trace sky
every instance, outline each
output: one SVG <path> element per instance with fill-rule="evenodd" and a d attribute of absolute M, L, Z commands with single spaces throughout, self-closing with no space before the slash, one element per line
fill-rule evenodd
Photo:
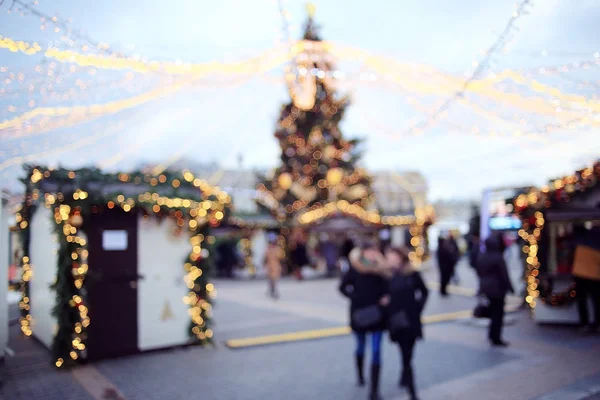
<path fill-rule="evenodd" d="M 567 174 L 600 157 L 599 124 L 555 130 L 528 137 L 473 135 L 473 129 L 514 132 L 522 121 L 529 131 L 541 129 L 561 115 L 540 116 L 534 112 L 467 90 L 463 102 L 453 101 L 447 114 L 419 135 L 406 135 L 407 129 L 452 94 L 431 95 L 393 85 L 378 75 L 376 82 L 358 80 L 341 84 L 341 89 L 353 98 L 342 125 L 344 135 L 366 139 L 364 163 L 369 170 L 407 170 L 423 172 L 429 182 L 431 199 L 478 198 L 483 188 L 544 183 L 547 179 Z M 85 123 L 53 130 L 29 137 L 7 139 L 0 130 L 0 163 L 10 163 L 0 173 L 6 187 L 21 173 L 18 165 L 9 161 L 17 156 L 35 157 L 35 161 L 76 167 L 92 163 L 110 170 L 127 170 L 144 161 L 163 161 L 183 156 L 198 162 L 215 162 L 226 168 L 237 167 L 238 154 L 243 154 L 244 167 L 270 168 L 277 165 L 279 148 L 273 133 L 281 104 L 290 100 L 279 67 L 265 74 L 235 79 L 219 77 L 194 84 L 145 104 Z M 40 0 L 38 8 L 48 14 L 72 19 L 71 26 L 125 54 L 161 61 L 205 62 L 241 60 L 280 45 L 286 35 L 277 0 L 224 0 L 220 1 L 178 0 L 173 2 Z M 316 0 L 316 19 L 325 40 L 363 50 L 370 54 L 403 65 L 413 65 L 419 85 L 428 83 L 421 71 L 433 68 L 441 73 L 465 78 L 473 69 L 473 65 L 497 39 L 515 10 L 514 0 L 464 0 L 448 2 L 429 0 L 375 0 L 371 2 Z M 559 88 L 563 93 L 580 95 L 596 103 L 600 78 L 598 65 L 550 76 L 539 74 L 539 67 L 569 65 L 581 60 L 594 60 L 594 53 L 599 51 L 600 24 L 600 3 L 592 0 L 538 0 L 517 20 L 506 49 L 496 52 L 480 78 L 508 69 L 532 71 L 526 78 Z M 109 84 L 124 79 L 128 71 L 98 71 L 95 76 L 83 68 L 69 81 L 70 74 L 63 72 L 65 86 L 73 85 L 79 75 L 95 85 L 79 96 L 55 98 L 18 95 L 23 86 L 29 82 L 35 64 L 50 62 L 41 55 L 23 56 L 0 48 L 0 65 L 7 68 L 0 82 L 11 72 L 25 71 L 25 83 L 12 82 L 3 86 L 13 95 L 0 95 L 0 123 L 32 107 L 27 102 L 35 99 L 35 106 L 71 106 L 101 103 L 142 93 L 162 81 L 162 77 L 136 77 L 128 83 Z M 39 18 L 9 11 L 11 0 L 0 6 L 0 36 L 46 44 L 60 39 L 61 33 L 52 33 L 52 26 L 41 31 Z M 285 11 L 290 14 L 290 37 L 299 39 L 306 16 L 305 1 L 282 0 Z M 499 82 L 497 90 L 517 94 L 533 104 L 537 98 L 565 109 L 555 98 L 509 82 Z M 360 61 L 338 60 L 339 71 L 362 71 Z M 411 81 L 403 69 L 401 80 Z M 86 137 L 98 138 L 82 143 Z M 421 107 L 411 106 L 415 100 Z"/>

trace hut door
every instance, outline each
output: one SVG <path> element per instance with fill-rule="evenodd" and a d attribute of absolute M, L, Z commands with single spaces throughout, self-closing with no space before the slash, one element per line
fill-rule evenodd
<path fill-rule="evenodd" d="M 137 312 L 138 257 L 137 250 L 137 213 L 115 209 L 109 209 L 97 214 L 92 214 L 86 224 L 89 254 L 88 293 L 90 324 L 88 331 L 88 359 L 93 360 L 131 354 L 138 351 Z"/>

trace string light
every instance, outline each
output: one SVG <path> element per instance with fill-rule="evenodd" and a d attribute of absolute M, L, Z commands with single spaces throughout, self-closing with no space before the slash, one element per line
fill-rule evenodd
<path fill-rule="evenodd" d="M 367 211 L 357 204 L 352 204 L 344 200 L 341 200 L 333 203 L 327 203 L 326 205 L 312 208 L 308 211 L 300 213 L 297 218 L 300 223 L 305 225 L 314 223 L 337 213 L 343 213 L 358 218 L 364 223 L 394 226 L 404 226 L 409 225 L 415 222 L 415 216 L 382 216 L 376 211 Z"/>
<path fill-rule="evenodd" d="M 505 93 L 494 91 L 487 93 L 491 97 L 503 102 L 512 101 L 514 106 L 527 108 L 532 111 L 548 115 L 556 116 L 555 106 L 551 104 L 544 106 L 544 103 L 538 103 L 533 107 L 534 103 L 529 100 L 521 99 L 519 95 L 512 95 L 512 98 L 507 99 Z M 588 101 L 584 97 L 558 93 L 556 88 L 552 88 L 534 81 L 532 85 L 535 90 L 547 94 L 553 94 L 563 100 L 571 103 L 578 108 L 593 110 L 597 110 L 600 106 L 597 102 Z M 509 71 L 505 71 L 494 78 L 494 82 L 509 78 L 519 83 L 523 83 L 523 78 L 519 76 L 514 72 Z M 493 81 L 483 82 L 486 80 L 474 82 L 469 90 L 475 93 L 490 87 Z M 588 117 L 582 119 L 581 123 L 598 125 L 594 119 Z M 565 118 L 573 117 L 574 114 L 562 112 L 559 116 Z M 332 49 L 336 47 L 330 45 L 323 48 Z M 300 50 L 305 47 L 296 47 L 296 51 Z M 464 102 L 461 98 L 459 101 Z M 434 86 L 439 88 L 439 85 Z"/>
<path fill-rule="evenodd" d="M 137 57 L 125 58 L 116 53 L 108 55 L 100 54 L 86 54 L 71 50 L 64 50 L 54 47 L 50 47 L 44 51 L 39 44 L 0 37 L 0 49 L 6 49 L 12 52 L 20 52 L 26 55 L 35 55 L 43 51 L 45 57 L 65 63 L 69 63 L 84 67 L 90 67 L 109 70 L 129 70 L 140 74 L 153 73 L 160 73 L 170 75 L 191 75 L 197 78 L 213 74 L 242 75 L 252 73 L 265 73 L 285 63 L 294 53 L 288 53 L 288 45 L 270 48 L 259 54 L 240 61 L 228 62 L 187 63 L 175 62 L 144 61 Z M 295 51 L 301 51 L 304 46 L 300 45 L 291 47 Z"/>
<path fill-rule="evenodd" d="M 0 36 L 0 49 L 6 49 L 14 53 L 20 52 L 27 55 L 34 55 L 43 50 L 37 43 L 30 43 L 22 41 L 16 41 L 10 38 Z"/>
<path fill-rule="evenodd" d="M 495 137 L 508 135 L 516 137 L 531 136 L 537 136 L 541 133 L 549 133 L 563 129 L 573 129 L 574 119 L 580 126 L 598 126 L 599 122 L 590 116 L 581 116 L 581 112 L 556 112 L 556 105 L 541 99 L 528 99 L 516 94 L 508 94 L 489 87 L 485 85 L 475 85 L 470 91 L 475 94 L 480 94 L 520 110 L 524 109 L 540 115 L 548 115 L 565 121 L 557 124 L 546 124 L 542 127 L 534 127 L 514 126 L 516 122 L 507 121 L 499 117 L 497 113 L 486 110 L 474 102 L 464 98 L 457 98 L 458 102 L 469 107 L 476 113 L 490 120 L 495 124 L 495 129 L 483 130 L 476 125 L 472 127 L 458 127 L 455 123 L 447 122 L 446 125 L 459 132 L 475 134 L 479 136 L 491 136 Z M 538 91 L 543 89 L 547 94 L 553 93 L 576 108 L 593 110 L 599 107 L 600 103 L 586 99 L 582 96 L 577 96 L 559 93 L 555 87 L 543 86 L 543 88 L 537 87 Z M 358 108 L 365 119 L 383 133 L 395 140 L 408 136 L 415 136 L 423 134 L 423 130 L 415 130 L 404 132 L 399 132 L 395 129 L 387 128 L 380 122 L 380 118 L 371 118 L 362 108 Z M 365 83 L 370 85 L 375 83 L 387 89 L 398 90 L 403 84 L 389 86 L 389 80 L 380 79 L 379 75 L 375 75 L 376 81 L 354 80 L 346 75 L 343 79 L 347 82 L 352 82 L 356 85 Z M 410 104 L 420 111 L 426 113 L 431 113 L 438 107 L 428 108 L 419 105 L 419 101 L 411 95 L 413 93 L 403 88 L 400 92 L 408 98 Z M 413 80 L 418 83 L 410 87 L 414 91 L 419 91 L 418 80 Z M 514 125 L 506 128 L 498 127 L 498 124 L 508 124 Z M 500 81 L 511 75 L 506 74 Z M 524 77 L 518 82 L 525 83 Z M 520 122 L 525 121 L 521 117 Z"/>
<path fill-rule="evenodd" d="M 0 163 L 0 171 L 13 166 L 26 163 L 35 162 L 41 159 L 45 159 L 49 156 L 61 154 L 82 148 L 93 144 L 103 138 L 111 137 L 121 132 L 121 130 L 127 127 L 125 121 L 121 121 L 108 129 L 101 129 L 96 133 L 73 142 L 61 147 L 50 149 L 42 152 L 10 158 Z"/>
<path fill-rule="evenodd" d="M 525 14 L 525 7 L 530 4 L 530 0 L 522 0 L 518 5 L 516 10 L 509 20 L 504 30 L 494 43 L 485 53 L 484 59 L 480 62 L 476 64 L 476 68 L 464 82 L 461 89 L 457 91 L 445 101 L 431 114 L 423 121 L 413 125 L 408 128 L 408 132 L 415 130 L 423 130 L 427 128 L 441 117 L 447 114 L 447 110 L 456 99 L 463 96 L 473 83 L 485 69 L 492 55 L 498 50 L 505 45 L 505 39 L 511 31 L 517 19 Z"/>
<path fill-rule="evenodd" d="M 42 116 L 47 117 L 53 117 L 69 115 L 96 116 L 102 116 L 116 113 L 125 109 L 132 108 L 151 101 L 163 96 L 177 91 L 184 87 L 189 82 L 181 82 L 173 85 L 158 88 L 146 93 L 126 99 L 119 100 L 103 104 L 97 104 L 86 106 L 62 107 L 44 107 L 34 109 L 14 118 L 0 122 L 0 131 L 11 129 L 21 129 L 26 122 Z"/>

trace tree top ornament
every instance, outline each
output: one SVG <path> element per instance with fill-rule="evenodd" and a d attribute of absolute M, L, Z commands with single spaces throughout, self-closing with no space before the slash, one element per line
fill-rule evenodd
<path fill-rule="evenodd" d="M 309 17 L 311 18 L 314 17 L 316 10 L 316 6 L 311 2 L 307 2 L 306 5 L 307 12 Z"/>

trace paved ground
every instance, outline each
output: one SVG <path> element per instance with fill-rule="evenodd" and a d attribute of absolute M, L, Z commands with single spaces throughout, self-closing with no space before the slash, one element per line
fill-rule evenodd
<path fill-rule="evenodd" d="M 186 348 L 100 362 L 75 374 L 56 372 L 50 368 L 47 352 L 32 341 L 21 338 L 13 327 L 11 345 L 16 355 L 6 361 L 8 381 L 0 391 L 0 399 L 102 399 L 81 376 L 91 371 L 102 383 L 120 392 L 125 399 L 163 400 L 190 399 L 220 400 L 233 399 L 331 399 L 350 400 L 367 398 L 366 389 L 355 387 L 352 355 L 354 343 L 351 335 L 231 350 L 224 345 L 226 340 L 343 326 L 347 321 L 347 302 L 336 292 L 337 280 L 301 282 L 289 280 L 281 284 L 282 300 L 274 301 L 266 297 L 266 283 L 262 281 L 235 282 L 229 281 L 216 282 L 219 293 L 215 311 L 217 347 L 213 348 Z M 506 327 L 506 337 L 514 344 L 508 349 L 491 349 L 487 343 L 485 327 L 458 321 L 426 325 L 425 340 L 418 344 L 415 362 L 417 381 L 422 399 L 513 399 L 518 400 L 583 399 L 600 390 L 600 337 L 584 337 L 567 327 L 536 326 L 525 312 L 512 315 L 514 323 Z M 399 357 L 393 343 L 384 343 L 384 367 L 382 389 L 385 399 L 403 399 L 403 393 L 396 387 Z M 429 316 L 473 309 L 474 298 L 456 294 L 443 299 L 433 290 L 425 312 Z M 459 268 L 462 285 L 471 286 L 470 271 L 466 265 Z M 435 269 L 424 274 L 430 279 L 435 279 Z"/>

